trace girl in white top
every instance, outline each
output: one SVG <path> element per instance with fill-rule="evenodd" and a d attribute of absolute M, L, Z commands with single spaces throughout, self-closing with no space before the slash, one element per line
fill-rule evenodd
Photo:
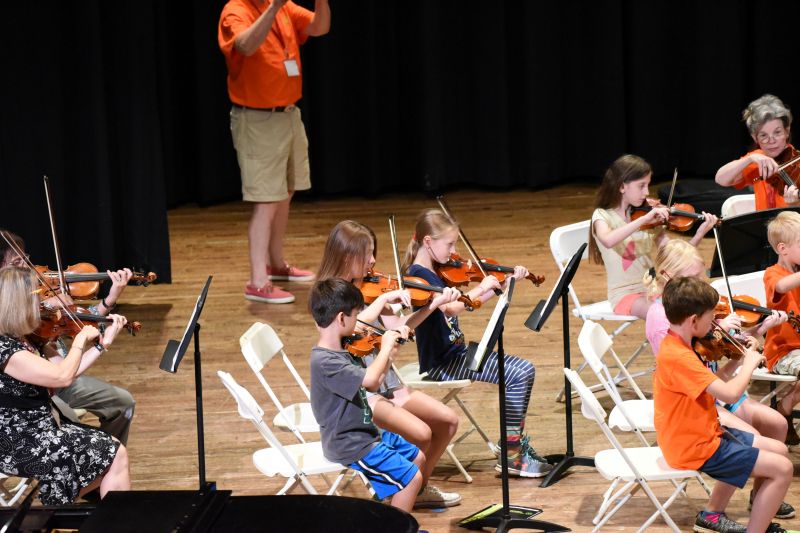
<path fill-rule="evenodd" d="M 662 227 L 657 227 L 651 230 L 641 230 L 643 226 L 665 222 L 669 217 L 669 208 L 657 206 L 638 219 L 631 221 L 630 208 L 642 206 L 646 201 L 652 176 L 652 168 L 645 160 L 637 156 L 627 154 L 617 159 L 606 171 L 596 197 L 595 210 L 592 216 L 589 240 L 590 260 L 605 265 L 607 274 L 608 298 L 615 313 L 645 318 L 650 304 L 641 279 L 653 264 L 652 255 L 669 240 Z M 689 243 L 696 245 L 717 222 L 717 217 L 704 213 L 707 217 Z"/>

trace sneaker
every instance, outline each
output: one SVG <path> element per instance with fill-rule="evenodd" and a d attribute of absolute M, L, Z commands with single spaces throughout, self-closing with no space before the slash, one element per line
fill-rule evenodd
<path fill-rule="evenodd" d="M 786 502 L 782 502 L 779 508 L 774 517 L 781 519 L 787 519 L 792 518 L 796 515 L 795 509 L 791 505 Z M 748 511 L 751 511 L 753 502 L 754 495 L 751 489 L 749 498 Z"/>
<path fill-rule="evenodd" d="M 314 272 L 297 268 L 287 264 L 282 268 L 273 268 L 267 265 L 267 272 L 269 280 L 282 281 L 312 281 L 315 277 Z"/>
<path fill-rule="evenodd" d="M 776 523 L 771 523 L 767 528 L 765 533 L 798 533 L 794 530 L 788 530 L 781 527 L 780 524 Z"/>
<path fill-rule="evenodd" d="M 696 518 L 693 531 L 697 533 L 712 533 L 716 532 L 725 533 L 746 533 L 746 527 L 728 518 L 725 513 L 708 513 L 701 511 Z"/>
<path fill-rule="evenodd" d="M 431 485 L 426 485 L 418 495 L 413 508 L 440 508 L 456 506 L 460 504 L 461 500 L 460 494 L 453 492 L 451 493 L 442 491 L 438 488 Z"/>
<path fill-rule="evenodd" d="M 295 302 L 295 297 L 290 293 L 272 285 L 271 283 L 268 283 L 259 289 L 250 284 L 246 285 L 244 297 L 249 300 L 264 303 L 279 304 Z"/>
<path fill-rule="evenodd" d="M 537 454 L 534 448 L 530 446 L 528 436 L 524 435 L 521 440 L 519 453 L 513 457 L 509 457 L 508 470 L 509 475 L 514 475 L 520 477 L 538 478 L 546 475 L 554 468 L 544 458 Z M 502 472 L 502 465 L 499 461 L 495 467 L 495 471 Z"/>

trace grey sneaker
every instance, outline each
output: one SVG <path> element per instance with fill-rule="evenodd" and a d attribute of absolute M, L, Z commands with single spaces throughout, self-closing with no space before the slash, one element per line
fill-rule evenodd
<path fill-rule="evenodd" d="M 526 477 L 535 478 L 542 477 L 548 474 L 554 468 L 544 458 L 537 454 L 534 448 L 530 446 L 528 436 L 524 435 L 521 440 L 520 452 L 515 456 L 508 458 L 508 474 L 520 477 Z M 502 472 L 502 466 L 499 461 L 495 468 L 498 472 Z"/>
<path fill-rule="evenodd" d="M 746 533 L 746 527 L 730 519 L 723 513 L 718 514 L 714 513 L 709 516 L 703 516 L 703 511 L 697 515 L 693 531 L 697 533 Z M 716 517 L 716 521 L 712 521 L 709 517 Z"/>

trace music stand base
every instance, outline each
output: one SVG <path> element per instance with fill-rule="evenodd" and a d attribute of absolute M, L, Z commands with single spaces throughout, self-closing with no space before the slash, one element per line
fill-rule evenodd
<path fill-rule="evenodd" d="M 586 466 L 595 468 L 595 463 L 594 458 L 579 456 L 572 454 L 554 454 L 545 457 L 550 464 L 556 463 L 555 467 L 549 473 L 540 484 L 540 488 L 546 488 L 560 480 L 565 471 L 574 466 Z"/>
<path fill-rule="evenodd" d="M 496 504 L 483 509 L 465 518 L 458 523 L 459 526 L 469 530 L 481 530 L 485 528 L 494 528 L 497 533 L 502 533 L 515 529 L 524 529 L 548 532 L 570 532 L 569 528 L 550 522 L 531 519 L 541 513 L 542 509 L 510 505 L 506 515 L 502 505 Z"/>

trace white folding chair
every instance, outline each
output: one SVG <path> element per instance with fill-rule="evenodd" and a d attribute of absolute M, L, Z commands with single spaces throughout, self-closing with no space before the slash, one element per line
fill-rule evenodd
<path fill-rule="evenodd" d="M 264 375 L 264 367 L 279 353 L 284 364 L 307 399 L 311 400 L 309 390 L 298 373 L 283 349 L 284 345 L 270 325 L 256 321 L 240 338 L 240 345 L 243 356 L 276 407 L 277 413 L 273 420 L 273 425 L 291 431 L 300 442 L 306 442 L 301 433 L 312 433 L 319 432 L 319 426 L 312 412 L 310 401 L 302 402 L 284 406 L 268 383 Z"/>
<path fill-rule="evenodd" d="M 762 306 L 766 301 L 766 295 L 763 280 L 764 270 L 750 273 L 728 277 L 732 295 L 743 294 L 754 297 Z M 765 381 L 769 382 L 770 392 L 761 398 L 759 402 L 764 404 L 771 403 L 774 408 L 777 403 L 777 395 L 783 391 L 793 386 L 797 381 L 797 376 L 775 374 L 762 367 L 753 372 L 752 380 Z M 728 296 L 724 278 L 715 280 L 710 284 L 722 295 Z"/>
<path fill-rule="evenodd" d="M 324 457 L 320 442 L 306 442 L 283 446 L 262 418 L 264 412 L 249 392 L 235 381 L 228 372 L 218 371 L 218 375 L 237 403 L 239 415 L 245 419 L 250 420 L 270 447 L 257 450 L 253 455 L 253 463 L 260 472 L 269 477 L 279 475 L 287 479 L 286 483 L 277 494 L 286 494 L 299 484 L 308 494 L 319 494 L 307 477 L 313 475 L 336 474 L 336 479 L 326 494 L 334 494 L 349 467 L 329 461 Z M 373 495 L 374 493 L 365 478 L 358 473 Z"/>
<path fill-rule="evenodd" d="M 581 222 L 555 228 L 550 235 L 550 249 L 560 272 L 563 273 L 569 261 L 578 250 L 581 245 L 588 242 L 591 220 L 586 220 Z M 568 290 L 574 306 L 573 315 L 584 320 L 621 322 L 611 334 L 613 339 L 639 318 L 635 316 L 615 314 L 609 301 L 605 300 L 589 304 L 582 304 L 572 284 L 570 284 Z M 622 367 L 627 368 L 649 344 L 645 339 L 634 351 L 624 363 L 620 363 L 620 370 L 614 377 L 614 383 L 618 384 L 629 376 L 636 377 L 647 374 L 649 371 L 638 372 L 632 375 L 627 372 L 621 372 Z M 563 387 L 557 397 L 557 401 L 562 401 L 564 393 Z M 582 261 L 588 258 L 588 246 L 581 257 Z M 585 366 L 584 362 L 577 371 L 581 372 Z M 599 385 L 591 388 L 599 391 Z"/>
<path fill-rule="evenodd" d="M 426 380 L 427 373 L 420 373 L 418 363 L 410 363 L 399 369 L 398 373 L 402 381 L 409 387 L 423 391 L 429 394 L 444 394 L 440 401 L 444 404 L 454 401 L 470 421 L 471 427 L 448 445 L 446 452 L 457 468 L 464 477 L 467 483 L 474 481 L 455 454 L 454 446 L 460 443 L 474 432 L 478 432 L 494 455 L 499 454 L 499 447 L 488 436 L 478 423 L 474 416 L 459 396 L 460 391 L 470 386 L 473 382 L 468 379 L 449 381 L 440 381 Z"/>
<path fill-rule="evenodd" d="M 727 198 L 722 205 L 721 210 L 721 214 L 722 218 L 727 218 L 755 211 L 755 194 L 743 194 L 741 195 L 735 195 Z"/>
<path fill-rule="evenodd" d="M 682 470 L 671 468 L 666 462 L 659 446 L 630 448 L 623 447 L 606 422 L 606 412 L 576 372 L 564 367 L 564 372 L 573 387 L 582 399 L 582 412 L 585 417 L 596 422 L 605 436 L 611 444 L 613 448 L 600 451 L 595 456 L 595 465 L 599 473 L 612 483 L 603 495 L 603 500 L 593 521 L 596 527 L 591 531 L 597 531 L 604 526 L 639 489 L 643 490 L 657 510 L 647 519 L 637 531 L 645 531 L 659 515 L 674 532 L 681 531 L 667 512 L 668 508 L 684 490 L 690 479 L 699 477 L 699 473 L 692 470 Z M 668 498 L 662 504 L 653 491 L 650 484 L 657 481 L 672 481 L 674 489 Z"/>
<path fill-rule="evenodd" d="M 608 419 L 609 426 L 623 431 L 636 433 L 643 444 L 649 446 L 648 442 L 641 432 L 655 432 L 654 419 L 654 409 L 653 400 L 647 399 L 632 379 L 630 379 L 638 399 L 628 400 L 623 400 L 612 378 L 608 366 L 602 361 L 607 352 L 615 361 L 619 361 L 618 357 L 612 347 L 613 341 L 606 331 L 596 321 L 585 321 L 578 338 L 578 344 L 581 352 L 587 364 L 593 371 L 601 385 L 613 400 L 615 405 Z M 623 366 L 622 370 L 627 371 Z"/>

